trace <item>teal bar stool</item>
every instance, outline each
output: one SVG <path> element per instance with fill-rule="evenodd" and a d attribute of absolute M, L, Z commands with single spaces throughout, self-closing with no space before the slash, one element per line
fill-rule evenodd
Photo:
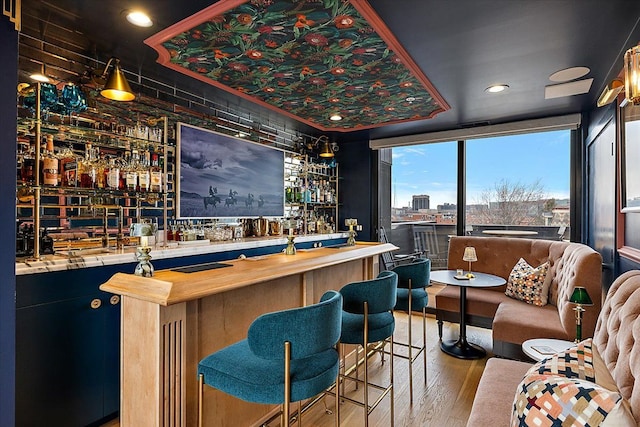
<path fill-rule="evenodd" d="M 340 340 L 341 344 L 355 344 L 360 346 L 364 349 L 363 374 L 363 380 L 358 379 L 358 371 L 360 363 L 358 359 L 358 347 L 356 352 L 355 376 L 342 375 L 343 382 L 349 380 L 356 381 L 356 387 L 360 382 L 364 382 L 362 402 L 346 397 L 343 392 L 341 398 L 364 408 L 364 425 L 368 426 L 368 416 L 383 399 L 387 394 L 390 399 L 390 415 L 391 425 L 394 425 L 393 363 L 393 334 L 395 326 L 395 321 L 392 311 L 396 303 L 397 279 L 397 274 L 390 271 L 382 271 L 376 279 L 347 284 L 340 291 L 343 297 L 344 303 L 342 315 L 342 331 Z M 383 354 L 384 350 L 384 343 L 387 339 L 391 340 L 391 354 L 389 366 L 389 384 L 384 386 L 369 382 L 368 365 L 369 354 L 379 352 Z M 369 402 L 369 386 L 381 391 L 380 397 L 370 406 Z M 374 343 L 379 343 L 382 345 L 369 346 Z"/>
<path fill-rule="evenodd" d="M 398 278 L 397 301 L 394 310 L 405 311 L 408 313 L 408 342 L 403 342 L 395 341 L 395 345 L 399 345 L 407 349 L 407 355 L 396 352 L 394 356 L 409 360 L 410 401 L 413 402 L 413 364 L 422 352 L 423 358 L 424 378 L 425 384 L 427 383 L 426 330 L 426 309 L 428 302 L 428 294 L 425 289 L 430 283 L 431 259 L 417 259 L 411 263 L 397 266 L 392 270 L 397 274 Z M 417 346 L 413 344 L 412 326 L 412 311 L 422 311 L 422 346 Z"/>
<path fill-rule="evenodd" d="M 198 407 L 198 426 L 203 427 L 203 393 L 205 384 L 248 402 L 282 405 L 281 426 L 289 426 L 289 412 L 290 402 L 297 402 L 317 396 L 332 386 L 339 378 L 339 355 L 337 347 L 341 331 L 342 296 L 337 291 L 329 291 L 322 296 L 320 303 L 308 306 L 264 314 L 256 319 L 249 327 L 247 339 L 228 346 L 202 359 L 198 365 L 199 388 Z M 336 387 L 336 399 L 335 422 L 339 426 L 339 394 Z"/>

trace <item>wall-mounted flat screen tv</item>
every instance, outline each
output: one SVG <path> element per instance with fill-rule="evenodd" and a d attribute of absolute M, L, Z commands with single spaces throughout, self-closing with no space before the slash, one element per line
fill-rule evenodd
<path fill-rule="evenodd" d="M 178 219 L 201 218 L 278 217 L 284 215 L 284 152 L 274 148 L 182 123 L 177 123 L 177 167 L 176 206 Z"/>

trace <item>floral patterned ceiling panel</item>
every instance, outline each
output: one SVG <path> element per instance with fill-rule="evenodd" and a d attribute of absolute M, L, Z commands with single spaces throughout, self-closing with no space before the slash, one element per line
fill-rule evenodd
<path fill-rule="evenodd" d="M 428 119 L 450 107 L 396 40 L 365 0 L 222 0 L 144 41 L 159 53 L 158 62 L 170 68 L 280 112 L 323 131 L 352 131 L 408 121 Z M 343 118 L 339 122 L 329 118 L 336 114 Z"/>

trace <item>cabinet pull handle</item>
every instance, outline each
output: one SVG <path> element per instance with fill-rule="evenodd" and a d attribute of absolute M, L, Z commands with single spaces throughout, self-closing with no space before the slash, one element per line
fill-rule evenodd
<path fill-rule="evenodd" d="M 100 299 L 96 298 L 91 301 L 90 305 L 92 309 L 98 309 L 101 305 L 102 303 Z"/>
<path fill-rule="evenodd" d="M 120 296 L 118 295 L 112 295 L 110 299 L 110 303 L 113 305 L 117 305 L 120 301 Z"/>

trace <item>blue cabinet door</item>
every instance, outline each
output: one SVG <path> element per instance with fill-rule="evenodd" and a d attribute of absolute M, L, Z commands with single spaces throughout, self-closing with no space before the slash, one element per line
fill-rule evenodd
<path fill-rule="evenodd" d="M 17 309 L 16 317 L 17 349 L 16 368 L 16 426 L 62 426 L 67 427 L 84 426 L 103 418 L 104 348 L 104 338 L 95 332 L 104 330 L 105 316 L 104 307 L 91 308 L 92 297 L 81 297 L 75 299 L 59 301 Z"/>

